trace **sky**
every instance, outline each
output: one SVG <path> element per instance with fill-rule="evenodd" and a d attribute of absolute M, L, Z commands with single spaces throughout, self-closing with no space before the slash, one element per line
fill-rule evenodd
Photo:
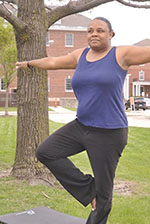
<path fill-rule="evenodd" d="M 117 2 L 111 2 L 99 6 L 95 8 L 85 12 L 81 13 L 81 14 L 86 16 L 92 19 L 98 16 L 102 16 L 106 18 L 111 22 L 113 29 L 115 32 L 115 36 L 112 40 L 112 44 L 117 46 L 120 45 L 131 45 L 136 43 L 147 38 L 150 39 L 150 9 L 139 9 L 131 7 L 125 6 Z M 55 2 L 53 1 L 48 1 L 51 2 Z M 65 0 L 68 1 L 70 0 Z"/>
<path fill-rule="evenodd" d="M 104 4 L 93 9 L 87 12 L 83 12 L 82 14 L 92 19 L 98 16 L 102 16 L 106 18 L 111 22 L 112 26 L 113 29 L 115 33 L 115 37 L 111 40 L 114 45 L 131 45 L 136 43 L 147 38 L 150 39 L 150 9 L 140 9 L 128 7 L 116 2 L 112 2 L 110 3 Z"/>

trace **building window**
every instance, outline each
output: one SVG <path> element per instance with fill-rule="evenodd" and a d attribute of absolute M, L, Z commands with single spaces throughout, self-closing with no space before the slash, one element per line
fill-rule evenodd
<path fill-rule="evenodd" d="M 50 32 L 47 32 L 46 37 L 46 46 L 49 46 L 50 44 Z"/>
<path fill-rule="evenodd" d="M 6 90 L 4 80 L 2 79 L 0 79 L 0 90 Z"/>
<path fill-rule="evenodd" d="M 66 33 L 65 42 L 65 46 L 68 47 L 73 47 L 73 34 L 69 33 Z"/>
<path fill-rule="evenodd" d="M 66 79 L 65 82 L 65 92 L 73 92 L 72 86 L 71 83 L 71 78 L 70 77 Z"/>
<path fill-rule="evenodd" d="M 144 71 L 142 70 L 140 71 L 139 72 L 139 80 L 144 80 Z"/>

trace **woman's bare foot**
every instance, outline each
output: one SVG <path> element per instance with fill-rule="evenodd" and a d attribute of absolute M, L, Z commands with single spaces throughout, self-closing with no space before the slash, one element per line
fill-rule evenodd
<path fill-rule="evenodd" d="M 96 198 L 94 198 L 91 203 L 92 209 L 92 211 L 95 211 L 96 209 Z"/>

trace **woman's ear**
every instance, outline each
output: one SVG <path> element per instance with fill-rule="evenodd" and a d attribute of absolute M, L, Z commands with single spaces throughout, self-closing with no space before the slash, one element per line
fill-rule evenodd
<path fill-rule="evenodd" d="M 110 34 L 110 39 L 114 37 L 115 36 L 115 32 L 113 31 L 111 31 Z"/>

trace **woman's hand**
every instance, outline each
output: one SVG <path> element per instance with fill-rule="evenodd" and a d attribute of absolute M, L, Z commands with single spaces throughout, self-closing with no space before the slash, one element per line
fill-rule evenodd
<path fill-rule="evenodd" d="M 25 68 L 29 67 L 28 66 L 28 62 L 27 61 L 24 61 L 20 62 L 16 62 L 16 69 Z"/>

